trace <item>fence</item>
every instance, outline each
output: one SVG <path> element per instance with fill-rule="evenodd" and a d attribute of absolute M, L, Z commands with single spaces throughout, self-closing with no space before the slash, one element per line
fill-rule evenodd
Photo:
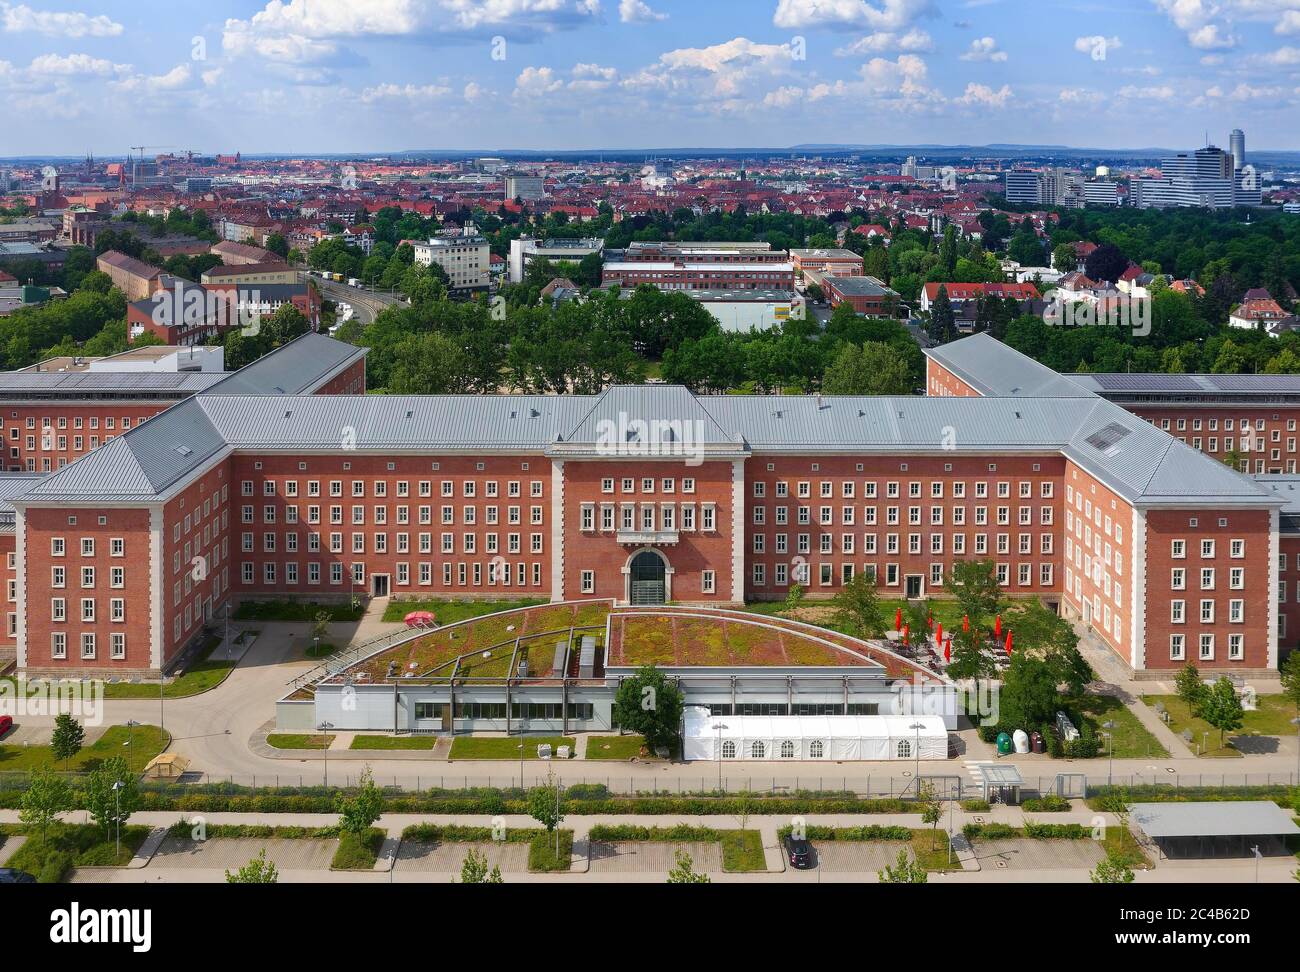
<path fill-rule="evenodd" d="M 852 776 L 718 776 L 706 773 L 674 776 L 623 777 L 592 771 L 572 763 L 554 763 L 557 780 L 566 786 L 581 784 L 604 787 L 611 796 L 658 795 L 735 795 L 742 794 L 855 796 L 862 799 L 911 798 L 915 792 L 914 778 L 882 775 Z M 1187 797 L 1215 798 L 1214 791 L 1274 789 L 1279 796 L 1288 788 L 1300 786 L 1300 779 L 1293 773 L 1201 774 L 1135 774 L 1124 776 L 1088 775 L 1087 796 L 1127 789 L 1136 800 L 1153 791 L 1185 793 Z M 306 790 L 323 788 L 342 789 L 357 785 L 359 773 L 317 772 L 241 775 L 186 774 L 181 781 L 141 781 L 144 791 L 181 795 L 205 788 Z M 376 783 L 391 791 L 414 794 L 432 791 L 507 789 L 545 785 L 549 776 L 530 767 L 521 774 L 517 763 L 512 773 L 506 766 L 490 774 L 420 773 L 375 777 Z M 960 799 L 979 795 L 978 783 L 948 774 L 921 775 L 940 797 Z M 1021 792 L 1026 795 L 1054 794 L 1057 774 L 1042 776 L 1025 776 Z M 29 773 L 0 771 L 0 792 L 26 789 Z M 87 773 L 70 773 L 65 776 L 74 786 L 85 780 Z"/>

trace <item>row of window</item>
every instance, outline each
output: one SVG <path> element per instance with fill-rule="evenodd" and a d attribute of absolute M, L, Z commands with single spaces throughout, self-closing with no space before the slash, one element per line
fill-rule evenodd
<path fill-rule="evenodd" d="M 80 659 L 85 660 L 95 660 L 98 653 L 98 641 L 96 632 L 82 632 L 80 636 Z M 68 658 L 68 633 L 56 630 L 51 636 L 51 658 L 57 660 L 62 660 Z M 126 655 L 126 634 L 114 631 L 109 637 L 109 658 L 116 660 L 124 659 Z"/>
<path fill-rule="evenodd" d="M 976 499 L 990 496 L 990 482 L 978 480 L 971 485 L 962 480 L 931 480 L 928 492 L 929 498 L 944 498 L 947 490 L 954 499 L 966 498 L 969 488 Z M 855 498 L 858 489 L 856 480 L 840 480 L 839 496 L 843 498 Z M 998 481 L 992 484 L 997 498 L 1011 498 L 1013 491 L 1011 481 Z M 1015 492 L 1021 498 L 1031 498 L 1034 494 L 1034 480 L 1019 480 Z M 796 498 L 811 498 L 813 494 L 812 481 L 799 481 L 794 484 Z M 824 480 L 818 482 L 817 494 L 822 498 L 831 498 L 836 494 L 834 481 Z M 922 498 L 926 493 L 922 481 L 910 481 L 906 484 L 908 498 Z M 885 481 L 883 495 L 887 498 L 901 497 L 902 483 L 895 481 Z M 1038 480 L 1038 496 L 1051 499 L 1054 495 L 1054 482 L 1050 480 Z M 875 499 L 881 485 L 872 479 L 862 483 L 862 496 Z M 790 496 L 790 482 L 778 481 L 773 484 L 773 495 L 779 498 Z M 755 498 L 763 498 L 768 495 L 768 482 L 756 479 L 751 490 Z"/>
<path fill-rule="evenodd" d="M 632 494 L 637 492 L 638 482 L 641 494 L 652 494 L 657 491 L 670 495 L 677 492 L 677 479 L 670 477 L 659 478 L 653 477 L 623 477 L 617 480 L 613 477 L 606 477 L 601 479 L 601 491 L 605 494 L 614 494 L 616 481 L 622 494 Z M 692 494 L 696 492 L 696 479 L 689 477 L 681 479 L 681 493 Z"/>
<path fill-rule="evenodd" d="M 494 585 L 541 588 L 543 581 L 543 564 L 534 562 L 510 564 L 500 560 L 488 562 L 460 563 L 443 562 L 441 566 L 442 587 Z M 410 563 L 400 562 L 393 565 L 393 574 L 381 573 L 377 576 L 390 576 L 397 587 L 416 583 L 422 586 L 433 585 L 435 564 L 418 561 L 413 575 Z M 270 586 L 280 584 L 295 585 L 304 582 L 304 575 L 298 562 L 279 563 L 268 561 L 262 564 L 261 583 Z M 328 583 L 336 586 L 344 583 L 347 576 L 352 584 L 360 585 L 366 583 L 367 567 L 363 562 L 353 562 L 345 575 L 345 564 L 336 561 L 328 564 Z M 305 564 L 305 584 L 321 585 L 323 573 L 321 562 L 311 561 Z M 244 561 L 241 565 L 241 581 L 246 587 L 258 583 L 256 564 Z"/>
<path fill-rule="evenodd" d="M 1199 635 L 1198 644 L 1198 659 L 1202 661 L 1214 661 L 1216 651 L 1216 636 L 1210 632 Z M 1228 636 L 1228 659 L 1233 660 L 1244 660 L 1245 650 L 1244 634 L 1233 633 Z M 1170 637 L 1170 661 L 1186 661 L 1186 635 L 1173 633 Z"/>
<path fill-rule="evenodd" d="M 363 505 L 350 506 L 348 521 L 344 519 L 344 508 L 340 505 L 331 505 L 328 509 L 328 521 L 333 524 L 348 522 L 355 525 L 367 524 L 367 507 Z M 471 527 L 478 524 L 478 507 L 472 505 L 460 507 L 460 523 Z M 387 506 L 379 505 L 370 508 L 370 517 L 375 525 L 386 525 L 389 521 L 389 510 Z M 490 526 L 501 522 L 501 512 L 498 506 L 490 505 L 483 508 L 484 522 Z M 322 523 L 322 506 L 309 504 L 306 508 L 305 523 L 316 524 Z M 274 505 L 265 505 L 262 511 L 262 524 L 278 523 L 280 508 Z M 411 523 L 411 507 L 404 505 L 394 507 L 395 521 L 398 525 Z M 457 507 L 446 505 L 440 509 L 440 522 L 445 525 L 455 525 Z M 293 524 L 299 523 L 300 511 L 296 503 L 284 507 L 284 523 Z M 433 524 L 433 507 L 425 505 L 417 507 L 418 524 Z M 507 524 L 521 524 L 522 510 L 521 506 L 507 506 L 505 515 Z M 256 523 L 256 507 L 244 504 L 241 508 L 241 522 L 247 524 Z M 530 524 L 537 525 L 544 524 L 544 507 L 540 505 L 530 506 Z"/>
<path fill-rule="evenodd" d="M 967 533 L 948 534 L 940 533 L 928 534 L 929 544 L 923 542 L 925 535 L 918 533 L 907 534 L 907 554 L 912 555 L 923 555 L 928 547 L 928 554 L 936 555 L 945 553 L 946 538 L 951 539 L 952 554 L 964 556 L 967 552 Z M 994 534 L 993 551 L 1000 555 L 1008 555 L 1011 551 L 1011 535 L 1006 533 Z M 821 532 L 818 536 L 818 551 L 827 556 L 835 551 L 835 534 Z M 854 555 L 858 534 L 842 533 L 839 538 L 839 553 Z M 778 533 L 773 535 L 772 552 L 782 555 L 790 551 L 789 534 Z M 755 533 L 751 540 L 751 550 L 755 555 L 768 553 L 768 534 Z M 972 534 L 974 554 L 981 555 L 990 552 L 989 534 Z M 1017 537 L 1017 550 L 1022 555 L 1032 554 L 1034 546 L 1032 533 L 1019 533 Z M 811 533 L 795 534 L 795 553 L 811 554 Z M 900 554 L 900 534 L 885 534 L 884 552 L 889 555 Z M 877 533 L 862 534 L 862 552 L 870 555 L 878 552 Z M 1054 534 L 1041 533 L 1038 545 L 1040 554 L 1051 555 L 1054 551 Z"/>
<path fill-rule="evenodd" d="M 355 479 L 349 481 L 350 496 L 357 498 L 384 498 L 388 496 L 388 481 L 384 479 Z M 262 495 L 268 497 L 281 495 L 291 498 L 299 496 L 299 482 L 295 480 L 282 480 L 264 479 L 262 483 Z M 466 498 L 478 497 L 479 482 L 473 479 L 462 479 L 460 494 Z M 441 480 L 439 484 L 439 496 L 452 497 L 457 495 L 456 486 L 457 480 Z M 502 495 L 499 481 L 489 480 L 482 484 L 484 497 L 492 498 Z M 326 481 L 329 497 L 344 497 L 344 480 L 330 480 Z M 322 497 L 322 480 L 306 480 L 306 497 Z M 504 496 L 509 497 L 522 497 L 522 481 L 506 481 Z M 412 495 L 410 481 L 400 480 L 394 483 L 394 495 L 400 498 Z M 416 483 L 417 496 L 433 497 L 433 481 L 423 480 Z M 531 480 L 529 484 L 529 495 L 534 498 L 544 497 L 544 480 Z M 254 480 L 242 480 L 241 495 L 247 497 L 256 495 Z"/>
<path fill-rule="evenodd" d="M 717 525 L 717 508 L 715 503 L 701 503 L 697 522 L 697 509 L 695 503 L 669 504 L 621 504 L 617 511 L 614 504 L 601 504 L 599 532 L 613 532 L 617 530 L 668 531 L 672 530 L 714 532 Z M 596 532 L 596 504 L 585 503 L 580 506 L 580 530 L 586 533 Z"/>
<path fill-rule="evenodd" d="M 369 534 L 355 531 L 351 535 L 351 553 L 364 554 L 369 551 L 379 555 L 387 555 L 390 551 L 387 533 Z M 503 552 L 500 534 L 490 532 L 483 535 L 483 552 L 489 554 Z M 522 553 L 523 534 L 510 533 L 505 535 L 504 552 L 512 555 Z M 472 555 L 479 553 L 478 534 L 467 533 L 460 535 L 462 553 Z M 411 534 L 402 532 L 394 535 L 395 544 L 393 549 L 399 556 L 412 551 Z M 277 553 L 280 534 L 266 531 L 262 536 L 261 550 L 266 553 Z M 448 555 L 456 553 L 456 533 L 442 533 L 440 537 L 440 552 Z M 331 531 L 328 535 L 328 552 L 344 553 L 344 533 Z M 418 553 L 433 554 L 433 535 L 429 533 L 416 534 Z M 295 531 L 283 534 L 285 553 L 297 553 L 300 548 L 300 536 Z M 306 551 L 312 553 L 321 552 L 323 535 L 315 532 L 306 533 Z M 529 537 L 529 553 L 537 555 L 544 553 L 544 533 L 531 533 Z M 255 533 L 241 533 L 241 551 L 252 554 L 256 547 Z"/>
<path fill-rule="evenodd" d="M 778 563 L 771 566 L 773 584 L 778 587 L 794 584 L 809 585 L 815 570 L 818 585 L 826 587 L 836 584 L 837 572 L 833 563 Z M 1034 567 L 1032 563 L 1015 564 L 1015 584 L 1022 587 L 1033 586 Z M 945 584 L 945 564 L 933 563 L 928 566 L 928 584 L 935 589 Z M 899 585 L 903 576 L 899 563 L 885 564 L 884 587 L 894 587 Z M 752 585 L 761 588 L 767 585 L 769 564 L 756 563 L 751 566 Z M 1049 563 L 1038 564 L 1038 582 L 1040 586 L 1051 587 L 1054 581 L 1054 565 Z M 1010 587 L 1012 565 L 998 562 L 995 567 L 998 584 Z M 839 565 L 838 578 L 840 583 L 847 584 L 855 577 L 856 564 L 843 563 Z M 861 571 L 879 584 L 878 565 L 873 563 L 862 564 Z"/>
<path fill-rule="evenodd" d="M 855 524 L 857 506 L 845 505 L 839 508 L 838 523 L 848 526 Z M 828 526 L 837 523 L 834 506 L 820 506 L 817 511 L 819 524 Z M 1016 512 L 1017 522 L 1021 525 L 1031 525 L 1034 521 L 1034 511 L 1032 506 L 1019 506 Z M 930 506 L 928 523 L 937 526 L 944 525 L 946 506 Z M 925 520 L 922 506 L 909 506 L 907 510 L 907 520 L 910 525 L 922 525 Z M 994 507 L 994 521 L 999 525 L 1009 525 L 1011 521 L 1011 508 L 1007 506 Z M 989 507 L 976 505 L 973 509 L 973 521 L 976 526 L 989 524 Z M 796 522 L 802 526 L 812 523 L 812 507 L 800 506 L 795 509 Z M 751 520 L 754 525 L 765 525 L 767 521 L 767 506 L 751 507 Z M 773 507 L 775 525 L 784 525 L 790 522 L 790 509 L 786 506 Z M 901 507 L 890 506 L 885 508 L 885 524 L 896 525 L 901 523 Z M 961 526 L 967 523 L 967 509 L 964 505 L 951 508 L 952 524 Z M 1054 507 L 1044 506 L 1039 509 L 1038 523 L 1051 526 L 1054 522 Z M 863 510 L 863 523 L 874 526 L 878 521 L 878 510 L 876 506 L 865 506 Z"/>

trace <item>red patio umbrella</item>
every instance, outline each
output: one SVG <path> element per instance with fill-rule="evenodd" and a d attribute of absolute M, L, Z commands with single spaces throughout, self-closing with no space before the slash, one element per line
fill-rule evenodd
<path fill-rule="evenodd" d="M 910 625 L 904 625 L 901 631 L 902 636 L 902 640 L 905 644 L 909 641 Z"/>
<path fill-rule="evenodd" d="M 934 626 L 934 619 L 932 614 L 927 615 L 927 626 L 933 630 Z"/>
<path fill-rule="evenodd" d="M 1008 629 L 1006 640 L 1006 652 L 1008 656 L 1011 656 L 1013 652 L 1013 633 Z"/>
<path fill-rule="evenodd" d="M 946 662 L 951 662 L 951 654 L 952 640 L 950 635 L 944 645 L 944 656 Z"/>
<path fill-rule="evenodd" d="M 969 619 L 968 615 L 963 615 L 963 632 L 969 632 L 970 626 Z"/>
<path fill-rule="evenodd" d="M 1001 637 L 1002 633 L 1002 622 L 1000 614 L 995 617 L 995 626 L 994 631 L 995 637 Z"/>
<path fill-rule="evenodd" d="M 896 609 L 895 626 L 895 630 L 902 630 L 902 617 L 901 608 Z"/>
<path fill-rule="evenodd" d="M 942 623 L 941 621 L 936 624 L 936 643 L 943 643 L 943 632 Z"/>

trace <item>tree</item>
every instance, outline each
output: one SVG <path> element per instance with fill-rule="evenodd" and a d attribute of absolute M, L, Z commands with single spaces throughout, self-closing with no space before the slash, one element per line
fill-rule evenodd
<path fill-rule="evenodd" d="M 262 849 L 258 856 L 235 872 L 225 871 L 226 882 L 230 884 L 278 884 L 278 871 L 274 863 L 266 860 L 266 849 Z"/>
<path fill-rule="evenodd" d="M 1135 877 L 1132 869 L 1124 858 L 1112 853 L 1097 865 L 1096 869 L 1090 873 L 1090 878 L 1093 884 L 1122 884 L 1133 883 Z"/>
<path fill-rule="evenodd" d="M 383 813 L 383 793 L 374 782 L 371 770 L 367 767 L 360 778 L 357 792 L 350 797 L 339 796 L 336 803 L 336 808 L 340 816 L 339 826 L 341 831 L 355 835 L 359 840 Z"/>
<path fill-rule="evenodd" d="M 878 872 L 879 883 L 900 884 L 923 884 L 928 883 L 928 875 L 925 869 L 917 862 L 910 860 L 905 850 L 900 850 L 895 865 L 886 865 L 884 869 Z"/>
<path fill-rule="evenodd" d="M 548 834 L 554 832 L 564 818 L 560 788 L 552 773 L 548 773 L 548 778 L 546 784 L 531 788 L 528 794 L 528 813 L 545 828 Z"/>
<path fill-rule="evenodd" d="M 105 760 L 91 772 L 86 783 L 85 802 L 91 816 L 107 836 L 114 828 L 123 826 L 140 804 L 140 792 L 138 780 L 123 757 L 115 755 Z"/>
<path fill-rule="evenodd" d="M 931 851 L 934 849 L 937 836 L 937 824 L 942 817 L 942 807 L 940 803 L 935 797 L 935 792 L 932 784 L 918 780 L 917 793 L 918 806 L 924 823 L 932 825 Z"/>
<path fill-rule="evenodd" d="M 40 829 L 41 842 L 45 843 L 48 825 L 56 821 L 58 813 L 70 808 L 72 804 L 71 790 L 65 779 L 47 768 L 41 768 L 32 773 L 27 790 L 23 794 L 19 816 L 20 822 L 29 827 L 36 827 Z"/>
<path fill-rule="evenodd" d="M 997 674 L 997 666 L 994 660 L 985 649 L 982 631 L 975 626 L 968 631 L 956 631 L 953 636 L 952 658 L 946 669 L 946 674 L 951 678 L 958 681 L 972 679 L 977 681 L 983 678 L 991 678 Z"/>
<path fill-rule="evenodd" d="M 489 872 L 487 855 L 471 849 L 463 861 L 460 880 L 461 884 L 503 884 L 499 866 L 494 866 Z"/>
<path fill-rule="evenodd" d="M 332 618 L 332 614 L 327 610 L 323 610 L 316 613 L 313 618 L 312 627 L 312 636 L 314 641 L 319 642 L 323 642 L 328 636 L 328 631 Z"/>
<path fill-rule="evenodd" d="M 1046 661 L 1022 651 L 1016 651 L 1005 674 L 1000 699 L 1000 720 L 1003 724 L 1024 727 L 1040 726 L 1051 721 L 1059 705 L 1056 678 Z"/>
<path fill-rule="evenodd" d="M 1293 649 L 1290 653 L 1287 660 L 1280 668 L 1280 675 L 1283 696 L 1291 702 L 1296 708 L 1298 717 L 1300 714 L 1300 649 Z"/>
<path fill-rule="evenodd" d="M 651 665 L 642 667 L 632 676 L 623 680 L 617 691 L 613 707 L 613 719 L 622 729 L 641 734 L 651 752 L 662 746 L 670 747 L 678 740 L 684 704 L 684 696 L 678 684 L 670 681 L 662 671 Z"/>
<path fill-rule="evenodd" d="M 1077 254 L 1074 246 L 1068 243 L 1063 243 L 1054 247 L 1052 254 L 1052 264 L 1054 269 L 1066 273 L 1076 270 L 1077 266 Z"/>
<path fill-rule="evenodd" d="M 874 577 L 866 572 L 861 572 L 854 575 L 850 581 L 843 585 L 832 601 L 839 620 L 859 637 L 864 639 L 884 637 L 885 620 L 880 604 Z"/>
<path fill-rule="evenodd" d="M 667 883 L 674 884 L 707 884 L 712 882 L 707 874 L 694 872 L 693 867 L 693 860 L 690 854 L 680 848 L 675 851 L 675 865 L 669 872 Z"/>
<path fill-rule="evenodd" d="M 1195 665 L 1189 662 L 1178 671 L 1175 680 L 1176 694 L 1188 707 L 1190 715 L 1196 717 L 1207 690 L 1201 679 L 1199 671 Z"/>
<path fill-rule="evenodd" d="M 51 741 L 51 751 L 55 759 L 63 763 L 66 771 L 68 761 L 80 752 L 84 739 L 84 729 L 69 713 L 60 713 L 56 718 Z"/>
<path fill-rule="evenodd" d="M 1206 693 L 1201 703 L 1198 715 L 1212 727 L 1220 730 L 1220 749 L 1224 744 L 1224 733 L 1240 728 L 1244 720 L 1244 711 L 1234 685 L 1228 677 L 1224 675 Z"/>
<path fill-rule="evenodd" d="M 902 353 L 891 345 L 880 342 L 867 342 L 861 346 L 850 344 L 843 347 L 826 370 L 822 384 L 823 391 L 829 395 L 906 395 L 912 393 L 911 367 Z"/>
<path fill-rule="evenodd" d="M 946 287 L 941 284 L 931 308 L 931 319 L 928 331 L 930 339 L 936 343 L 945 343 L 952 340 L 954 335 L 955 318 Z"/>
<path fill-rule="evenodd" d="M 804 595 L 804 588 L 798 583 L 793 583 L 788 590 L 783 609 L 787 614 L 791 614 L 800 608 Z"/>
<path fill-rule="evenodd" d="M 1002 605 L 1002 591 L 997 580 L 996 564 L 990 559 L 969 561 L 956 561 L 944 581 L 944 588 L 955 597 L 973 629 L 983 627 L 987 621 L 998 613 Z"/>
<path fill-rule="evenodd" d="M 1130 262 L 1115 244 L 1103 243 L 1088 256 L 1085 263 L 1085 273 L 1091 280 L 1115 283 L 1127 268 Z"/>

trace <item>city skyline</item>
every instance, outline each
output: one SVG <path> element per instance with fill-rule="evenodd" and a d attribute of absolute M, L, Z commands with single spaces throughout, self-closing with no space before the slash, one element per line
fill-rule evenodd
<path fill-rule="evenodd" d="M 218 13 L 189 6 L 147 11 L 115 0 L 48 4 L 0 3 L 0 92 L 23 118 L 24 139 L 0 155 L 125 155 L 130 143 L 159 142 L 158 150 L 242 151 L 248 154 L 383 153 L 406 151 L 575 151 L 819 145 L 1055 145 L 1113 150 L 1222 144 L 1233 127 L 1253 132 L 1252 151 L 1300 150 L 1300 134 L 1286 124 L 1300 98 L 1300 0 L 1156 0 L 1133 7 L 1090 2 L 1053 4 L 1059 18 L 1018 0 L 726 0 L 703 9 L 673 0 L 453 0 L 234 2 Z"/>

